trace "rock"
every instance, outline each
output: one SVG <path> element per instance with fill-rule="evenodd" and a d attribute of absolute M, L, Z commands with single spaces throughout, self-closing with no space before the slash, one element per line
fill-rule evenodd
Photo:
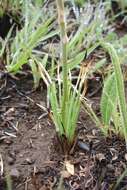
<path fill-rule="evenodd" d="M 10 145 L 14 142 L 13 141 L 11 138 L 7 138 L 3 140 L 4 143 Z"/>
<path fill-rule="evenodd" d="M 31 158 L 26 158 L 25 161 L 26 164 L 30 164 L 29 165 L 34 163 L 34 160 L 30 159 Z"/>
<path fill-rule="evenodd" d="M 16 179 L 20 177 L 20 173 L 19 172 L 16 168 L 12 168 L 10 172 L 10 176 L 14 179 Z"/>

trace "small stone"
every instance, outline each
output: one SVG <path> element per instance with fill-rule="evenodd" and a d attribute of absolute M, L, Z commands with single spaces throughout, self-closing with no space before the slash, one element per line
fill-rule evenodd
<path fill-rule="evenodd" d="M 41 137 L 44 137 L 44 133 L 43 134 L 42 132 Z"/>
<path fill-rule="evenodd" d="M 19 172 L 16 168 L 12 168 L 10 172 L 10 176 L 15 179 L 16 179 L 20 177 L 20 173 Z"/>
<path fill-rule="evenodd" d="M 11 145 L 13 142 L 13 140 L 9 138 L 6 139 L 5 138 L 3 142 L 6 144 Z"/>
<path fill-rule="evenodd" d="M 23 156 L 23 154 L 19 154 L 19 157 L 22 158 Z"/>
<path fill-rule="evenodd" d="M 29 164 L 33 164 L 34 162 L 32 159 L 28 158 L 26 158 L 25 163 Z"/>
<path fill-rule="evenodd" d="M 95 155 L 97 156 L 96 157 L 101 163 L 102 160 L 106 160 L 105 156 L 103 155 L 105 154 L 99 153 Z"/>

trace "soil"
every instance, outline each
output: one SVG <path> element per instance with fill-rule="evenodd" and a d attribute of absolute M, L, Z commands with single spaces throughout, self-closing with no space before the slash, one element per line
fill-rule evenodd
<path fill-rule="evenodd" d="M 78 122 L 78 141 L 72 154 L 65 156 L 61 151 L 52 122 L 48 116 L 38 105 L 42 105 L 45 106 L 46 98 L 46 91 L 42 84 L 37 91 L 33 91 L 32 88 L 33 84 L 30 76 L 20 77 L 18 80 L 10 77 L 3 77 L 1 81 L 6 82 L 6 86 L 4 86 L 3 93 L 1 94 L 0 107 L 0 152 L 3 162 L 4 173 L 0 180 L 0 190 L 5 190 L 6 186 L 7 176 L 10 176 L 13 185 L 12 190 L 48 190 L 55 189 L 59 186 L 61 181 L 63 181 L 63 189 L 72 190 L 72 189 L 79 190 L 105 190 L 112 189 L 116 183 L 117 179 L 126 168 L 127 160 L 127 155 L 124 140 L 113 135 L 106 138 L 102 135 L 99 129 L 95 127 L 95 126 L 83 110 L 81 111 Z M 94 108 L 99 115 L 99 97 L 96 93 L 91 99 Z M 72 176 L 64 166 L 65 160 L 67 160 L 75 169 L 75 170 Z M 127 178 L 125 177 L 116 189 L 127 189 Z M 62 186 L 59 188 L 62 190 Z"/>
<path fill-rule="evenodd" d="M 1 120 L 0 129 L 0 152 L 2 156 L 4 163 L 4 171 L 8 172 L 14 169 L 18 171 L 20 180 L 18 181 L 19 185 L 14 184 L 14 189 L 24 189 L 24 180 L 27 179 L 34 169 L 40 168 L 44 166 L 49 159 L 50 151 L 49 147 L 51 143 L 51 140 L 54 135 L 54 129 L 49 119 L 48 118 L 40 119 L 38 118 L 44 113 L 41 109 L 27 98 L 24 96 L 19 94 L 15 88 L 21 88 L 17 90 L 22 91 L 22 85 L 23 87 L 23 91 L 29 90 L 33 85 L 31 80 L 26 83 L 27 79 L 21 79 L 19 83 L 18 87 L 14 87 L 14 83 L 7 82 L 6 90 L 4 92 L 1 98 L 0 105 L 0 111 L 1 115 L 0 120 Z M 30 98 L 37 103 L 44 104 L 45 98 L 45 91 L 36 91 L 30 94 Z M 6 132 L 10 134 L 11 135 L 6 135 Z M 19 186 L 21 182 L 21 187 Z"/>

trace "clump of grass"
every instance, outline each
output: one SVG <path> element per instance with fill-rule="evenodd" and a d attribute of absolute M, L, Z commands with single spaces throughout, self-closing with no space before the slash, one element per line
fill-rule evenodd
<path fill-rule="evenodd" d="M 110 56 L 113 67 L 104 83 L 103 91 L 102 93 L 100 106 L 101 114 L 101 118 L 98 117 L 88 103 L 84 100 L 83 101 L 84 106 L 86 110 L 93 120 L 97 126 L 99 126 L 102 131 L 105 135 L 108 135 L 111 131 L 116 134 L 124 137 L 127 147 L 127 106 L 125 96 L 124 82 L 123 75 L 121 67 L 121 63 L 116 50 L 115 49 L 110 43 L 102 42 L 99 44 L 107 51 Z"/>
<path fill-rule="evenodd" d="M 80 65 L 78 63 L 84 59 L 84 52 L 86 51 L 79 52 L 81 45 L 84 41 L 83 33 L 88 32 L 86 28 L 82 23 L 81 27 L 70 40 L 71 41 L 68 41 L 67 36 L 66 24 L 64 12 L 64 7 L 63 2 L 59 1 L 58 3 L 57 1 L 58 14 L 58 18 L 60 29 L 61 38 L 62 50 L 62 54 L 60 62 L 58 64 L 58 76 L 57 83 L 53 80 L 49 86 L 49 95 L 51 106 L 52 111 L 51 116 L 53 121 L 54 121 L 59 138 L 62 142 L 66 140 L 68 147 L 71 147 L 74 141 L 76 134 L 76 124 L 78 117 L 80 109 L 81 103 L 81 97 L 80 95 L 84 79 L 86 79 L 86 75 L 81 71 L 77 80 L 77 83 L 73 89 L 72 86 L 71 75 L 70 70 L 75 67 Z M 92 112 L 92 116 L 97 125 L 102 125 L 102 121 L 101 123 L 98 118 L 94 112 Z M 88 54 L 90 54 L 93 49 L 100 45 L 99 40 L 94 46 L 88 49 Z M 92 109 L 88 109 L 88 105 L 86 109 L 89 113 Z M 105 60 L 103 60 L 103 63 L 98 63 L 102 65 L 105 64 Z M 96 24 L 92 23 L 92 28 L 94 28 Z M 62 67 L 62 71 L 61 73 L 59 72 L 60 68 L 61 67 Z M 51 65 L 53 65 L 52 70 L 53 72 L 54 70 L 54 64 Z M 73 54 L 73 59 L 69 56 Z M 97 33 L 100 37 L 101 32 Z M 75 61 L 74 57 L 78 60 L 79 61 Z M 75 56 L 76 51 L 78 55 Z"/>
<path fill-rule="evenodd" d="M 115 126 L 120 126 L 115 128 L 116 131 L 114 132 L 118 133 L 120 132 L 116 130 L 119 129 L 122 134 L 123 134 L 127 145 L 127 106 L 125 97 L 124 82 L 123 76 L 120 63 L 119 58 L 115 50 L 112 45 L 108 43 L 101 44 L 108 52 L 111 58 L 112 63 L 114 68 L 114 74 L 108 77 L 110 77 L 106 83 L 103 91 L 101 105 L 101 109 L 102 115 L 104 119 L 104 124 L 108 124 L 112 117 Z M 107 107 L 110 106 L 110 111 L 108 110 L 109 108 Z M 119 121 L 118 123 L 114 121 Z M 109 106 L 109 101 L 110 101 L 110 105 Z M 107 110 L 106 107 L 108 108 Z"/>
<path fill-rule="evenodd" d="M 58 33 L 58 31 L 51 31 L 51 30 L 53 26 L 53 17 L 51 18 L 45 18 L 41 19 L 43 11 L 40 8 L 33 5 L 27 1 L 25 2 L 24 11 L 24 23 L 23 28 L 19 31 L 17 31 L 16 35 L 14 38 L 10 39 L 11 44 L 10 47 L 10 51 L 8 54 L 7 60 L 7 64 L 6 69 L 7 67 L 8 72 L 15 74 L 20 72 L 24 64 L 28 64 L 31 68 L 34 80 L 34 85 L 36 89 L 37 85 L 38 87 L 39 81 L 42 75 L 40 72 L 40 69 L 42 73 L 43 72 L 42 67 L 46 68 L 48 57 L 48 53 L 41 52 L 36 49 L 38 46 L 43 44 L 43 42 L 52 37 Z"/>
<path fill-rule="evenodd" d="M 79 91 L 77 90 L 79 86 L 80 91 L 81 89 L 82 83 L 80 80 L 80 75 L 75 87 L 73 89 L 71 78 L 70 69 L 68 65 L 68 53 L 69 55 L 68 40 L 66 30 L 66 25 L 64 7 L 64 1 L 62 0 L 57 0 L 58 19 L 60 30 L 61 44 L 62 52 L 61 56 L 60 63 L 58 63 L 58 68 L 59 70 L 61 64 L 62 68 L 61 76 L 59 72 L 58 73 L 58 83 L 52 81 L 50 85 L 48 90 L 51 107 L 52 113 L 51 111 L 51 116 L 56 128 L 57 133 L 59 138 L 62 143 L 64 151 L 67 153 L 70 149 L 75 139 L 76 135 L 76 124 L 77 122 L 80 109 L 80 104 L 81 104 Z M 54 71 L 54 64 L 52 64 L 52 71 Z"/>

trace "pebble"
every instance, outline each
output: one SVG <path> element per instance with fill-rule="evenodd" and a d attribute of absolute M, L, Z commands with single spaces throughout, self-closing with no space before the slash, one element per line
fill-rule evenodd
<path fill-rule="evenodd" d="M 20 173 L 19 172 L 16 168 L 12 168 L 10 172 L 10 176 L 14 179 L 16 179 L 20 177 Z"/>
<path fill-rule="evenodd" d="M 4 139 L 3 142 L 6 144 L 11 145 L 13 142 L 13 140 L 9 138 L 8 139 Z"/>
<path fill-rule="evenodd" d="M 35 161 L 29 158 L 26 158 L 25 161 L 25 163 L 29 164 L 33 164 L 34 162 Z"/>

